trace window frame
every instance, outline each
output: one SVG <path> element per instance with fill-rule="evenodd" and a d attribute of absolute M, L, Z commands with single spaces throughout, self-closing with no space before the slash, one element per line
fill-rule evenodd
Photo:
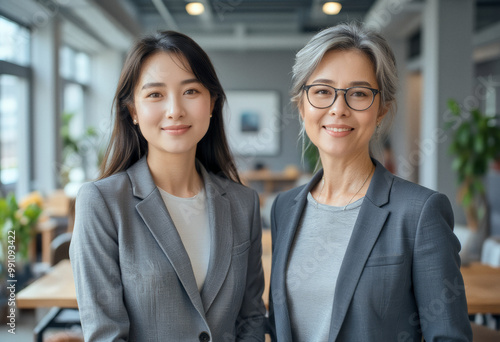
<path fill-rule="evenodd" d="M 3 184 L 0 177 L 0 195 L 4 196 L 10 192 L 14 192 L 18 195 L 26 193 L 30 191 L 30 185 L 34 175 L 32 166 L 33 162 L 34 141 L 33 140 L 33 90 L 33 73 L 30 59 L 28 66 L 19 65 L 5 60 L 0 60 L 0 75 L 9 75 L 25 79 L 27 83 L 27 106 L 26 117 L 21 118 L 20 122 L 26 122 L 26 126 L 25 143 L 20 144 L 19 158 L 24 159 L 23 166 L 26 166 L 28 172 L 20 172 L 17 182 L 12 184 Z M 0 11 L 0 16 L 28 30 L 30 35 L 30 40 L 29 47 L 31 51 L 32 37 L 32 33 L 31 28 L 11 18 Z"/>

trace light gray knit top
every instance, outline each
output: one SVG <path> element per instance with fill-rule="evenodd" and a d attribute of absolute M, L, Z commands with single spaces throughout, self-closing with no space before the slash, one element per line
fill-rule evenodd
<path fill-rule="evenodd" d="M 291 250 L 286 275 L 286 285 L 292 329 L 293 341 L 323 342 L 328 340 L 336 283 L 339 272 L 363 199 L 359 200 L 348 205 L 346 209 L 318 203 L 309 192 L 306 203 Z"/>

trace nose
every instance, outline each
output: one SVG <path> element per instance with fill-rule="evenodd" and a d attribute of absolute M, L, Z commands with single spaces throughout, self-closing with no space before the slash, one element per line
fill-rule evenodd
<path fill-rule="evenodd" d="M 348 116 L 350 112 L 347 104 L 345 98 L 345 91 L 343 90 L 337 90 L 336 93 L 336 97 L 333 103 L 330 107 L 329 110 L 329 114 L 331 115 Z"/>
<path fill-rule="evenodd" d="M 166 105 L 166 117 L 170 119 L 176 120 L 184 116 L 184 110 L 181 99 L 176 96 L 172 95 L 171 95 Z"/>

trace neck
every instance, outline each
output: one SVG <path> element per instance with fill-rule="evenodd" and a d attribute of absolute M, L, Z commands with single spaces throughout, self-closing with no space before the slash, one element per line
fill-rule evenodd
<path fill-rule="evenodd" d="M 188 198 L 196 195 L 200 190 L 203 185 L 202 179 L 196 170 L 195 163 L 195 149 L 194 151 L 184 154 L 176 154 L 160 155 L 148 153 L 147 159 L 148 165 L 154 181 L 156 185 L 165 191 L 175 196 Z"/>
<path fill-rule="evenodd" d="M 325 155 L 321 156 L 324 173 L 324 184 L 321 180 L 313 191 L 313 194 L 318 202 L 334 206 L 345 206 L 354 202 L 363 197 L 366 193 L 373 175 L 374 166 L 368 153 L 344 159 Z"/>

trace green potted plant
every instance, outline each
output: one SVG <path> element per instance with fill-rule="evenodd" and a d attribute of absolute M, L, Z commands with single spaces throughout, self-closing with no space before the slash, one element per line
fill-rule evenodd
<path fill-rule="evenodd" d="M 17 289 L 22 289 L 32 276 L 29 257 L 29 249 L 30 243 L 34 237 L 35 231 L 34 227 L 42 211 L 41 206 L 42 199 L 38 193 L 33 193 L 22 201 L 18 203 L 14 194 L 9 194 L 4 198 L 0 198 L 0 302 L 0 313 L 5 314 L 7 306 L 7 299 L 9 295 L 7 279 L 11 280 L 15 280 L 15 285 Z"/>
<path fill-rule="evenodd" d="M 35 234 L 35 226 L 42 211 L 42 201 L 41 196 L 37 193 L 33 193 L 28 196 L 22 201 L 18 203 L 14 194 L 10 193 L 4 198 L 0 198 L 0 241 L 2 248 L 0 252 L 1 254 L 2 265 L 5 265 L 5 261 L 12 255 L 11 259 L 15 259 L 16 263 L 23 263 L 28 261 L 29 253 L 29 245 Z"/>
<path fill-rule="evenodd" d="M 456 100 L 448 100 L 448 107 L 454 119 L 447 124 L 447 129 L 452 132 L 449 151 L 454 158 L 451 168 L 456 172 L 459 189 L 458 198 L 464 209 L 468 226 L 471 231 L 470 237 L 463 249 L 466 261 L 480 260 L 482 244 L 489 234 L 489 210 L 484 181 L 492 162 L 498 160 L 500 149 L 500 127 L 496 125 L 497 116 L 487 116 L 478 109 L 473 109 L 468 113 L 463 113 Z"/>
<path fill-rule="evenodd" d="M 96 129 L 90 125 L 80 136 L 76 137 L 72 135 L 70 130 L 71 122 L 75 115 L 74 113 L 64 112 L 62 115 L 62 123 L 60 131 L 62 142 L 62 156 L 63 161 L 61 169 L 61 182 L 64 187 L 70 180 L 69 174 L 72 169 L 76 168 L 80 168 L 85 172 L 85 160 L 88 147 L 96 151 L 96 153 L 101 153 L 98 149 L 99 137 Z"/>

